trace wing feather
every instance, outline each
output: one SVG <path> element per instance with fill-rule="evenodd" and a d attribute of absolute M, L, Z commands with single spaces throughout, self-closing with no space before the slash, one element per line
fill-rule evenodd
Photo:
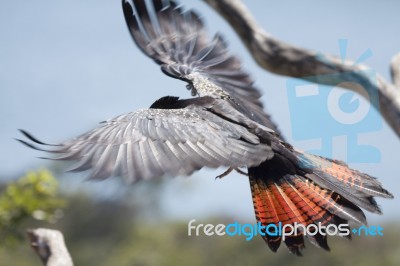
<path fill-rule="evenodd" d="M 214 168 L 222 166 L 233 167 L 252 166 L 257 165 L 272 155 L 271 147 L 265 143 L 260 143 L 257 136 L 249 132 L 248 128 L 244 125 L 229 122 L 199 106 L 192 106 L 182 109 L 143 109 L 111 119 L 101 124 L 101 126 L 73 139 L 52 147 L 48 152 L 57 154 L 56 159 L 63 160 L 76 161 L 71 170 L 77 172 L 90 170 L 89 178 L 98 179 L 104 179 L 113 176 L 124 176 L 128 181 L 132 182 L 142 179 L 147 179 L 165 175 L 189 175 L 203 167 L 209 167 Z M 39 145 L 45 145 L 38 142 Z"/>
<path fill-rule="evenodd" d="M 238 110 L 250 118 L 278 132 L 276 125 L 271 121 L 269 116 L 263 110 L 263 106 L 260 100 L 261 94 L 259 90 L 254 87 L 252 78 L 242 69 L 242 65 L 239 59 L 229 53 L 227 43 L 221 35 L 217 34 L 210 39 L 199 15 L 190 10 L 183 11 L 173 0 L 162 1 L 158 0 L 149 1 L 143 0 L 123 0 L 122 2 L 125 19 L 129 30 L 134 41 L 143 52 L 161 66 L 162 71 L 169 76 L 183 80 L 192 84 L 200 96 L 209 95 L 201 91 L 207 87 L 211 86 L 219 89 L 232 98 L 237 104 Z M 196 77 L 202 77 L 199 83 L 195 81 Z"/>

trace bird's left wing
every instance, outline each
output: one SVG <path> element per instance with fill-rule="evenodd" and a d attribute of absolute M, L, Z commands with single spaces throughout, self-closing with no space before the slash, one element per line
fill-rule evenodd
<path fill-rule="evenodd" d="M 257 165 L 272 156 L 270 144 L 260 143 L 258 136 L 248 131 L 246 127 L 226 120 L 205 110 L 199 106 L 191 106 L 183 109 L 144 109 L 117 117 L 105 122 L 101 126 L 78 137 L 58 145 L 53 145 L 48 151 L 37 147 L 38 144 L 46 145 L 25 131 L 21 131 L 27 138 L 35 143 L 19 140 L 24 144 L 32 148 L 60 155 L 54 159 L 77 161 L 72 171 L 82 171 L 91 170 L 88 178 L 103 179 L 113 176 L 123 176 L 130 182 L 167 175 L 173 176 L 182 175 L 189 175 L 203 167 L 216 168 L 222 166 L 234 168 Z"/>
<path fill-rule="evenodd" d="M 183 80 L 189 83 L 188 88 L 192 88 L 192 94 L 197 94 L 201 96 L 216 96 L 227 95 L 234 100 L 239 111 L 255 121 L 277 131 L 276 126 L 271 122 L 270 118 L 263 110 L 263 106 L 260 100 L 261 94 L 253 85 L 253 81 L 249 75 L 243 71 L 240 60 L 229 53 L 226 43 L 220 34 L 216 34 L 213 39 L 209 39 L 202 21 L 196 13 L 190 10 L 185 11 L 172 0 L 131 0 L 122 0 L 124 14 L 128 28 L 134 41 L 143 52 L 161 66 L 162 71 L 169 76 Z"/>

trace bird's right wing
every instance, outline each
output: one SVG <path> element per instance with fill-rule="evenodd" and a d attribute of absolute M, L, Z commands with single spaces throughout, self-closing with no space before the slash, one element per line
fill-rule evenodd
<path fill-rule="evenodd" d="M 208 96 L 198 92 L 210 90 L 217 88 L 230 96 L 237 104 L 239 111 L 255 121 L 277 131 L 276 126 L 271 122 L 270 118 L 263 110 L 263 106 L 260 100 L 261 94 L 253 85 L 253 81 L 249 75 L 243 71 L 240 60 L 229 53 L 227 44 L 219 33 L 214 38 L 210 39 L 200 17 L 192 10 L 184 11 L 173 0 L 154 0 L 150 1 L 142 0 L 123 0 L 122 2 L 125 19 L 129 30 L 134 41 L 143 52 L 161 66 L 162 71 L 169 76 L 183 80 L 189 83 L 193 89 L 192 93 L 198 93 L 202 96 Z"/>
<path fill-rule="evenodd" d="M 174 176 L 179 175 L 189 175 L 203 167 L 215 168 L 225 166 L 234 168 L 257 165 L 272 156 L 270 145 L 261 143 L 258 137 L 250 132 L 244 126 L 232 123 L 197 106 L 193 106 L 182 109 L 145 109 L 123 115 L 104 122 L 102 126 L 61 144 L 52 146 L 50 150 L 45 150 L 36 146 L 42 143 L 26 132 L 22 131 L 27 138 L 36 143 L 35 145 L 26 141 L 20 141 L 32 148 L 49 152 L 60 155 L 54 159 L 77 161 L 71 171 L 80 171 L 91 170 L 88 178 L 103 179 L 113 176 L 123 176 L 130 182 L 166 175 Z"/>

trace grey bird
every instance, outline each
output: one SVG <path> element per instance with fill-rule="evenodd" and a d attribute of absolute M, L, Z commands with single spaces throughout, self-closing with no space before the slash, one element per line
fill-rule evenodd
<path fill-rule="evenodd" d="M 123 115 L 107 121 L 99 127 L 76 138 L 46 149 L 36 145 L 47 145 L 25 131 L 21 132 L 35 144 L 24 140 L 19 141 L 32 148 L 58 154 L 55 159 L 77 161 L 73 171 L 90 171 L 89 178 L 102 179 L 112 176 L 121 176 L 132 182 L 164 175 L 189 175 L 203 167 L 214 168 L 224 166 L 229 169 L 221 177 L 240 167 L 247 167 L 257 221 L 263 226 L 283 224 L 324 225 L 324 226 L 346 224 L 350 221 L 360 224 L 366 224 L 366 218 L 361 208 L 376 213 L 382 213 L 373 196 L 388 198 L 394 197 L 375 178 L 350 168 L 343 162 L 308 154 L 294 148 L 282 138 L 277 127 L 263 110 L 263 106 L 260 100 L 261 94 L 253 85 L 253 81 L 247 73 L 242 70 L 241 62 L 228 52 L 227 45 L 221 35 L 217 34 L 210 41 L 202 21 L 196 13 L 190 10 L 185 11 L 172 0 L 137 0 L 131 1 L 123 0 L 122 4 L 126 22 L 130 33 L 138 47 L 158 64 L 163 72 L 169 76 L 185 81 L 194 98 L 181 100 L 172 96 L 163 97 L 152 104 L 150 108 Z M 300 231 L 289 236 L 283 241 L 292 253 L 299 255 L 305 246 L 304 237 L 317 246 L 329 251 L 327 235 L 316 232 L 313 236 Z M 277 251 L 282 241 L 282 236 L 273 232 L 268 234 L 264 231 L 263 238 L 272 251 Z"/>

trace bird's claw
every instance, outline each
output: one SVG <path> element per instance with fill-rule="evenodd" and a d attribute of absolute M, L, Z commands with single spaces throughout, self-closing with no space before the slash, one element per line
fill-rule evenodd
<path fill-rule="evenodd" d="M 216 177 L 215 179 L 220 179 L 228 175 L 234 170 L 240 174 L 247 176 L 249 175 L 238 168 L 228 168 L 226 171 Z"/>

